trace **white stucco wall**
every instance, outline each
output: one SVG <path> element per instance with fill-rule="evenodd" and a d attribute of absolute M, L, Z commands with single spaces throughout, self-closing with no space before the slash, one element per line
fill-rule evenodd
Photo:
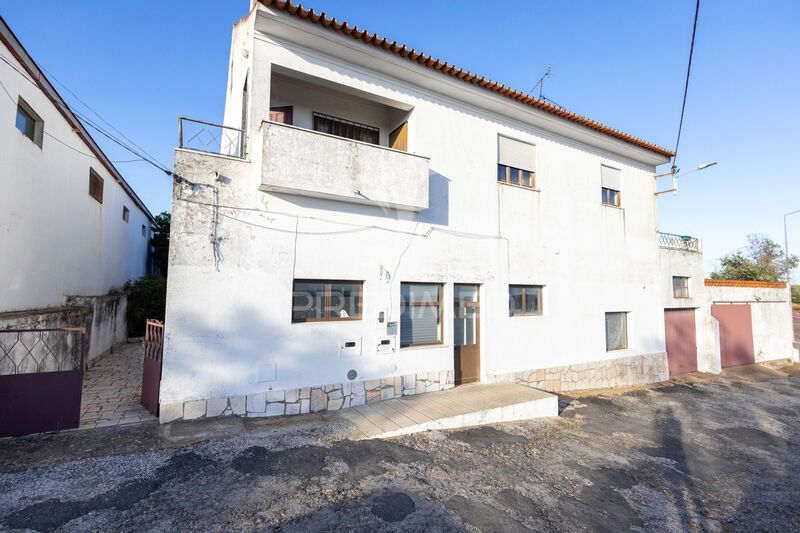
<path fill-rule="evenodd" d="M 145 274 L 150 221 L 91 152 L 44 93 L 5 63 L 0 63 L 0 78 L 10 96 L 0 92 L 0 180 L 3 192 L 0 196 L 0 249 L 3 259 L 0 264 L 0 312 L 50 307 L 63 305 L 65 295 L 100 295 L 122 286 L 126 280 L 138 278 Z M 20 95 L 44 121 L 44 134 L 41 148 L 15 128 L 17 100 Z M 104 179 L 104 197 L 102 205 L 88 195 L 90 167 Z M 1 52 L 21 71 L 25 71 L 4 45 Z M 129 223 L 122 220 L 123 205 L 130 209 Z M 141 232 L 142 224 L 149 228 L 144 238 Z"/>
<path fill-rule="evenodd" d="M 250 148 L 262 146 L 262 120 L 268 120 L 271 71 L 276 66 L 386 101 L 398 102 L 413 110 L 409 117 L 409 151 L 430 158 L 428 209 L 419 213 L 294 195 L 261 192 L 261 154 L 250 149 L 247 161 L 176 150 L 175 173 L 219 190 L 220 265 L 216 272 L 211 242 L 215 200 L 213 188 L 175 185 L 161 404 L 345 381 L 350 368 L 362 379 L 453 369 L 453 283 L 480 283 L 481 376 L 665 351 L 654 194 L 653 168 L 663 157 L 565 122 L 479 89 L 447 78 L 302 23 L 284 19 L 274 25 L 269 17 L 239 21 L 234 31 L 225 123 L 241 124 L 241 85 L 246 71 L 251 81 L 248 126 Z M 400 321 L 400 281 L 444 283 L 444 344 L 433 347 L 400 349 L 392 354 L 376 354 L 375 346 L 382 335 L 375 322 L 378 309 L 388 309 L 391 321 Z M 360 280 L 364 282 L 363 320 L 345 322 L 291 323 L 292 278 Z M 496 183 L 498 133 L 537 145 L 537 191 Z M 544 315 L 532 317 L 508 317 L 508 284 L 544 284 Z M 605 352 L 605 311 L 628 311 L 628 350 Z M 604 163 L 622 170 L 623 209 L 601 206 L 600 166 Z M 364 340 L 361 357 L 339 357 L 338 346 L 344 337 Z M 391 283 L 381 276 L 382 269 L 391 272 Z"/>

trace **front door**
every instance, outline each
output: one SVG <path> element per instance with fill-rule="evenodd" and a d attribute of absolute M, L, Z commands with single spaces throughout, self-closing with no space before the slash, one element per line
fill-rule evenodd
<path fill-rule="evenodd" d="M 457 385 L 479 381 L 480 377 L 479 298 L 479 285 L 455 284 L 454 289 L 454 376 L 456 386 Z"/>

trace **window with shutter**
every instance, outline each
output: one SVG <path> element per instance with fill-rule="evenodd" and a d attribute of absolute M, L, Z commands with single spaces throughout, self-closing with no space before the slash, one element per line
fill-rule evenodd
<path fill-rule="evenodd" d="M 103 200 L 104 180 L 95 170 L 90 168 L 89 179 L 89 195 L 97 201 L 98 203 L 102 204 Z"/>
<path fill-rule="evenodd" d="M 498 182 L 532 188 L 536 188 L 535 161 L 535 145 L 503 136 L 498 134 L 498 173 L 497 178 Z"/>
<path fill-rule="evenodd" d="M 442 344 L 442 285 L 430 283 L 401 283 L 400 347 L 404 347 L 437 344 Z"/>

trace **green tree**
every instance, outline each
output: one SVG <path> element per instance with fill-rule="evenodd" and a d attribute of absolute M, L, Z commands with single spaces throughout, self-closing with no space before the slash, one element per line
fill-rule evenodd
<path fill-rule="evenodd" d="M 791 291 L 792 295 L 792 302 L 795 304 L 800 304 L 800 285 L 792 285 Z"/>
<path fill-rule="evenodd" d="M 128 295 L 127 319 L 128 323 L 129 336 L 143 336 L 147 319 L 164 320 L 165 310 L 167 279 L 161 275 L 150 278 L 141 278 L 135 281 L 127 281 L 124 288 Z"/>
<path fill-rule="evenodd" d="M 773 282 L 785 280 L 787 276 L 786 259 L 782 247 L 764 235 L 751 233 L 748 237 L 748 245 L 745 252 L 738 250 L 722 257 L 719 261 L 720 266 L 711 274 L 711 279 L 720 279 Z M 788 269 L 789 273 L 797 266 L 800 259 L 792 254 L 789 258 Z"/>
<path fill-rule="evenodd" d="M 155 273 L 163 276 L 167 276 L 171 217 L 171 213 L 164 211 L 155 217 L 156 227 L 150 240 L 150 244 L 153 248 L 153 255 L 154 269 Z"/>

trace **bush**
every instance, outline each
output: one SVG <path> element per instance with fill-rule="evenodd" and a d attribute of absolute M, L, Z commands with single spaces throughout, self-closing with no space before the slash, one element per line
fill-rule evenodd
<path fill-rule="evenodd" d="M 150 278 L 141 278 L 133 282 L 129 280 L 124 287 L 125 291 L 129 293 L 128 298 L 127 316 L 129 336 L 143 336 L 145 331 L 146 319 L 164 320 L 165 311 L 167 279 L 163 275 Z"/>
<path fill-rule="evenodd" d="M 793 285 L 791 286 L 791 290 L 792 302 L 795 304 L 800 304 L 800 285 Z"/>

